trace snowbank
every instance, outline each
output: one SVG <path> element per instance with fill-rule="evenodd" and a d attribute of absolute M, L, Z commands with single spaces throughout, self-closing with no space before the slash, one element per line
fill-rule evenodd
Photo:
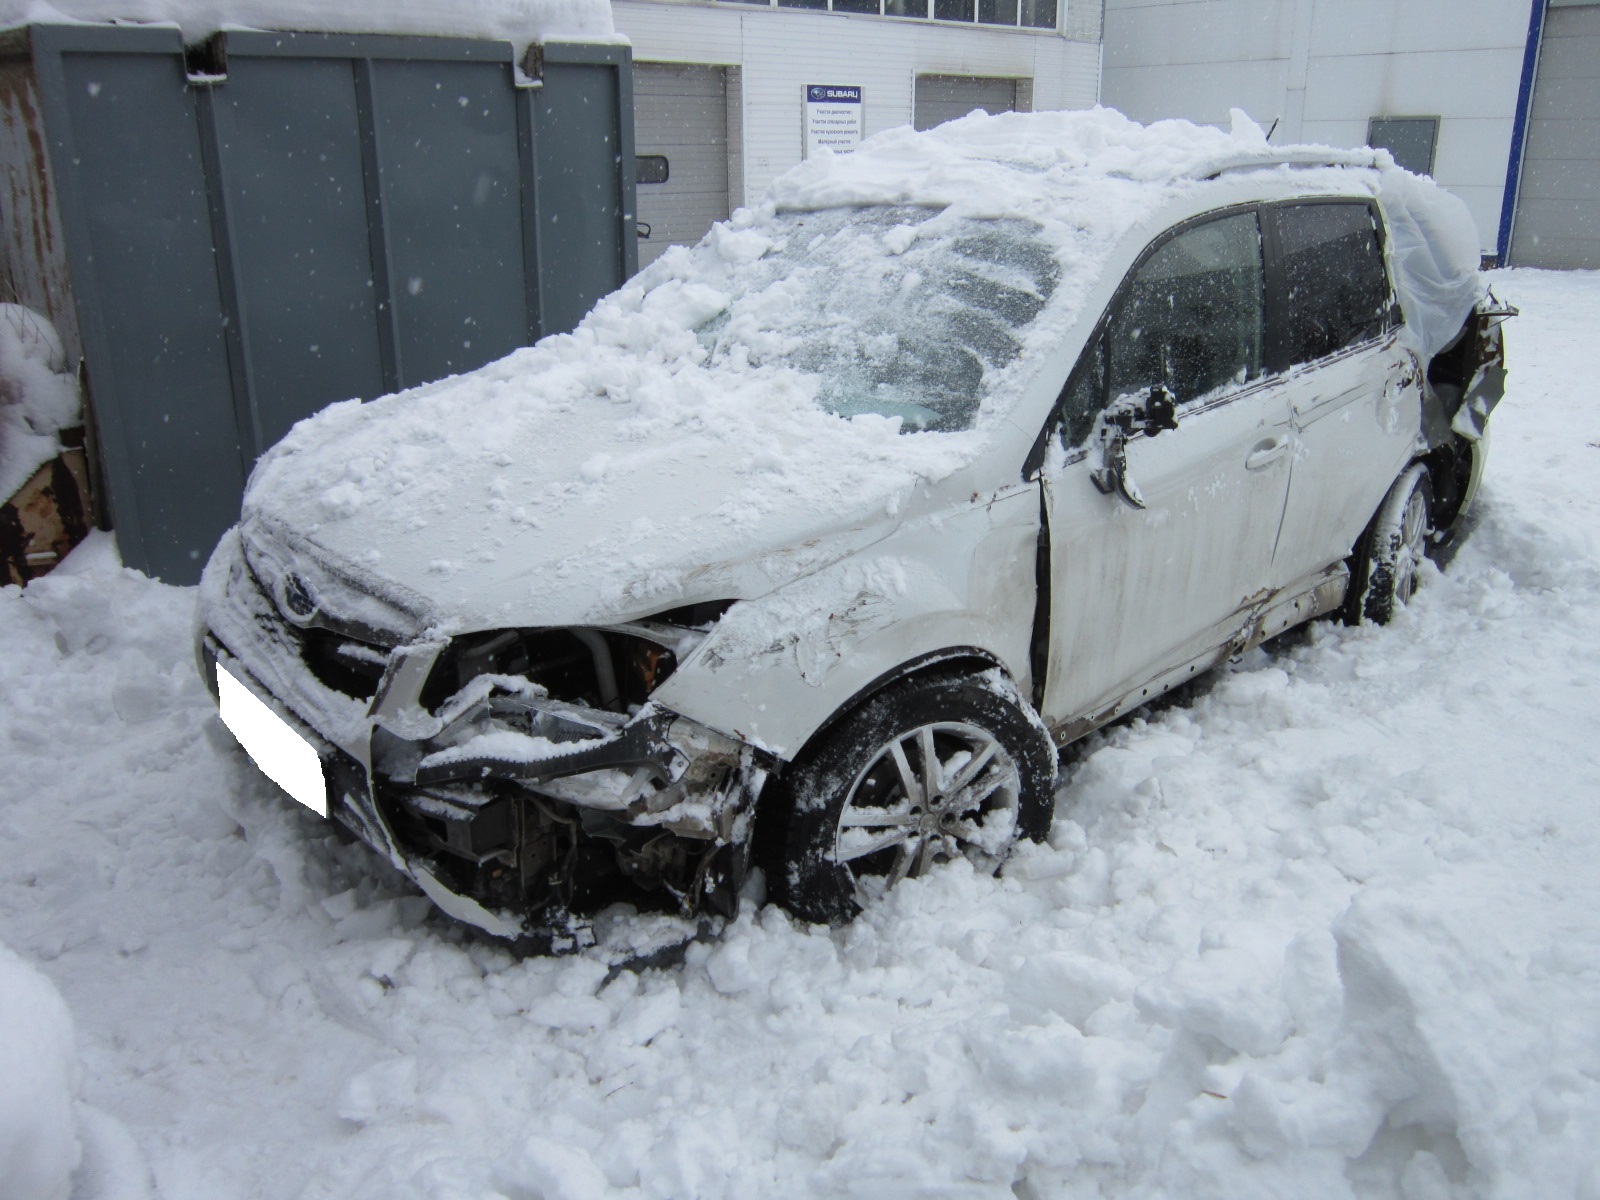
<path fill-rule="evenodd" d="M 14 495 L 41 466 L 55 457 L 62 449 L 58 432 L 81 422 L 81 404 L 76 380 L 69 372 L 65 349 L 49 320 L 18 304 L 0 304 L 0 504 Z"/>
<path fill-rule="evenodd" d="M 607 0 L 387 0 L 379 6 L 362 0 L 7 0 L 0 4 L 0 25 L 73 21 L 121 21 L 178 24 L 186 41 L 197 41 L 218 30 L 232 27 L 317 32 L 409 34 L 502 39 L 520 46 L 548 40 L 617 41 Z"/>
<path fill-rule="evenodd" d="M 0 1180 L 5 1200 L 67 1200 L 80 1155 L 74 1110 L 76 1064 L 73 1024 L 63 999 L 48 979 L 0 943 Z"/>

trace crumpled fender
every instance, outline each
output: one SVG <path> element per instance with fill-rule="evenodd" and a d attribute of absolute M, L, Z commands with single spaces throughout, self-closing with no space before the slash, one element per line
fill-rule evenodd
<path fill-rule="evenodd" d="M 713 729 L 784 758 L 792 758 L 830 717 L 905 665 L 958 653 L 987 659 L 1002 668 L 1027 692 L 1030 642 L 1036 595 L 1035 576 L 1040 501 L 1035 484 L 1019 484 L 988 500 L 909 522 L 890 537 L 760 598 L 734 604 L 695 652 L 651 698 L 657 703 Z"/>

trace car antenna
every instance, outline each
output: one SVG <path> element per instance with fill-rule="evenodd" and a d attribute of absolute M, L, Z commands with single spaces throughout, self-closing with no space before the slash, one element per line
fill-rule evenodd
<path fill-rule="evenodd" d="M 1275 118 L 1266 134 L 1266 139 L 1269 143 L 1272 136 L 1281 120 L 1281 116 L 1275 117 Z"/>

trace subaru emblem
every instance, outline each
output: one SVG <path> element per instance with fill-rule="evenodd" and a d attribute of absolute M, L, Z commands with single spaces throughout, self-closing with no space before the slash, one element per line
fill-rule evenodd
<path fill-rule="evenodd" d="M 303 576 L 295 571 L 285 577 L 282 586 L 282 605 L 286 616 L 298 623 L 308 622 L 318 611 L 318 601 L 315 592 Z"/>

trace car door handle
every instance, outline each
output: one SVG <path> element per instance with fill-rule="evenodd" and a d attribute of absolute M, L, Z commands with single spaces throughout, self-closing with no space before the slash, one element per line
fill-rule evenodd
<path fill-rule="evenodd" d="M 1256 445 L 1247 457 L 1245 465 L 1247 470 L 1255 471 L 1263 469 L 1284 455 L 1288 448 L 1288 439 L 1280 436 L 1264 440 Z"/>

